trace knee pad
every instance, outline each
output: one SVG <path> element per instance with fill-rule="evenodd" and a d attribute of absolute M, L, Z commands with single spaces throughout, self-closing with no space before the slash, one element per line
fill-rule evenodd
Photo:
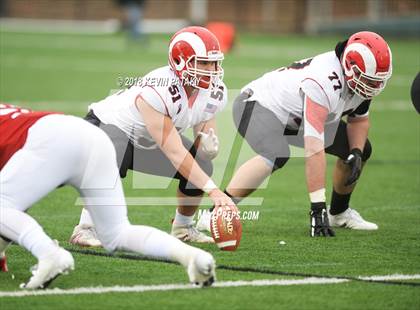
<path fill-rule="evenodd" d="M 367 140 L 364 147 L 362 155 L 362 161 L 366 162 L 370 157 L 372 153 L 372 148 L 371 144 L 369 140 Z"/>
<path fill-rule="evenodd" d="M 274 172 L 279 169 L 283 167 L 287 162 L 289 159 L 289 157 L 277 157 L 274 162 L 272 172 Z"/>
<path fill-rule="evenodd" d="M 198 159 L 197 162 L 201 168 L 207 175 L 211 177 L 213 173 L 213 165 L 211 161 L 209 160 L 202 160 Z"/>
<path fill-rule="evenodd" d="M 197 188 L 191 183 L 187 182 L 185 178 L 181 176 L 179 186 L 179 191 L 185 195 L 193 197 L 195 196 L 199 196 L 203 194 L 202 190 Z M 198 159 L 197 162 L 201 168 L 207 175 L 211 177 L 213 173 L 213 165 L 211 161 L 209 160 L 202 160 Z"/>
<path fill-rule="evenodd" d="M 261 153 L 263 154 L 261 156 L 267 160 L 269 162 L 271 162 L 272 168 L 272 173 L 281 168 L 286 164 L 290 157 L 290 151 L 288 147 L 286 148 L 287 147 L 278 146 L 274 148 L 272 147 L 273 143 L 269 143 L 270 148 L 269 149 L 265 148 Z"/>

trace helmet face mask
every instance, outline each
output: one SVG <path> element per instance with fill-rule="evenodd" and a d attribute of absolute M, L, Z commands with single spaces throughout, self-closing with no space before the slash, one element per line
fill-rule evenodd
<path fill-rule="evenodd" d="M 208 29 L 201 27 L 187 27 L 177 32 L 171 40 L 169 51 L 169 64 L 174 71 L 184 84 L 196 88 L 206 89 L 217 86 L 219 82 L 223 79 L 224 72 L 221 64 L 224 56 L 220 49 L 219 43 L 214 35 Z"/>
<path fill-rule="evenodd" d="M 186 66 L 186 71 L 189 77 L 188 81 L 193 81 L 190 86 L 203 89 L 207 89 L 211 86 L 216 86 L 223 79 L 224 71 L 221 65 L 223 58 L 223 54 L 216 57 L 207 57 L 193 56 L 187 61 Z M 208 70 L 209 67 L 213 67 L 213 70 Z"/>
<path fill-rule="evenodd" d="M 387 81 L 392 76 L 392 56 L 391 51 L 385 40 L 375 33 L 371 32 L 359 32 L 350 37 L 344 50 L 341 62 L 343 67 L 346 81 L 349 88 L 355 93 L 364 99 L 370 99 L 378 94 L 385 88 Z"/>
<path fill-rule="evenodd" d="M 354 65 L 351 69 L 353 72 L 353 76 L 347 79 L 347 84 L 350 89 L 358 95 L 365 99 L 370 99 L 379 94 L 384 89 L 389 78 L 391 74 L 385 75 L 370 76 L 362 72 L 358 66 Z"/>

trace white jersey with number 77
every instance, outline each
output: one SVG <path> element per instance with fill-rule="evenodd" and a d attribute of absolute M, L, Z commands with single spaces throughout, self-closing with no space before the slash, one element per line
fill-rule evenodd
<path fill-rule="evenodd" d="M 354 117 L 360 117 L 368 115 L 369 102 L 350 91 L 345 82 L 342 67 L 339 60 L 334 51 L 324 53 L 314 57 L 295 62 L 289 66 L 268 73 L 246 85 L 242 90 L 251 89 L 254 94 L 247 100 L 254 100 L 259 102 L 263 106 L 274 113 L 279 120 L 290 128 L 298 129 L 302 120 L 304 108 L 304 97 L 307 96 L 320 105 L 324 106 L 328 111 L 328 116 L 327 123 L 337 122 L 344 115 L 350 114 Z"/>

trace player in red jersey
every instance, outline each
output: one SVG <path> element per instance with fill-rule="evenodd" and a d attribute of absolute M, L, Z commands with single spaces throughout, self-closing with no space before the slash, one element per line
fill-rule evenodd
<path fill-rule="evenodd" d="M 74 269 L 74 261 L 72 255 L 51 239 L 42 228 L 26 211 L 35 203 L 59 186 L 64 184 L 74 186 L 82 197 L 95 225 L 98 237 L 105 249 L 111 252 L 117 250 L 131 251 L 152 257 L 161 258 L 179 262 L 186 268 L 190 281 L 202 285 L 209 285 L 214 281 L 215 265 L 213 257 L 207 252 L 190 246 L 164 232 L 148 226 L 132 225 L 128 221 L 126 204 L 117 166 L 115 150 L 108 136 L 99 128 L 77 117 L 50 112 L 36 112 L 0 103 L 0 237 L 1 268 L 7 271 L 4 252 L 10 240 L 17 243 L 32 253 L 38 260 L 38 264 L 32 271 L 32 276 L 27 283 L 21 285 L 22 288 L 33 289 L 45 287 L 59 275 Z"/>

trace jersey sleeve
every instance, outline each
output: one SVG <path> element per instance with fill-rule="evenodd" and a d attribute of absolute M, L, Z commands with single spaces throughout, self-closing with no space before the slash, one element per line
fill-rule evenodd
<path fill-rule="evenodd" d="M 223 96 L 218 106 L 217 113 L 222 111 L 226 106 L 228 101 L 228 90 L 225 84 L 224 83 L 221 85 L 223 88 Z"/>
<path fill-rule="evenodd" d="M 365 117 L 369 115 L 369 109 L 371 101 L 372 100 L 364 100 L 351 114 L 350 112 L 349 117 L 357 118 L 361 117 Z"/>
<path fill-rule="evenodd" d="M 325 106 L 328 105 L 328 109 L 332 112 L 336 107 L 340 100 L 340 96 L 342 92 L 344 84 L 344 78 L 342 72 L 341 65 L 334 54 L 329 53 L 319 57 L 315 57 L 303 75 L 301 82 L 301 90 L 314 101 Z"/>
<path fill-rule="evenodd" d="M 322 141 L 325 141 L 324 135 L 325 125 L 329 112 L 327 105 L 317 102 L 307 95 L 304 95 L 304 105 L 303 109 L 304 115 L 304 137 L 314 137 Z"/>
<path fill-rule="evenodd" d="M 139 96 L 157 111 L 167 116 L 171 117 L 171 112 L 167 104 L 167 100 L 166 88 L 165 90 L 161 87 L 155 87 L 150 85 L 146 85 L 141 88 L 139 95 Z"/>
<path fill-rule="evenodd" d="M 322 86 L 320 82 L 319 83 L 316 79 L 309 77 L 304 79 L 301 83 L 301 89 L 304 94 L 315 102 L 325 107 L 329 110 L 330 110 L 330 99 Z"/>
<path fill-rule="evenodd" d="M 220 112 L 226 107 L 228 100 L 228 91 L 226 86 L 224 83 L 220 83 L 218 87 L 210 91 L 209 98 L 207 102 L 204 110 L 203 117 L 202 121 L 207 121 L 215 117 L 216 114 Z"/>

